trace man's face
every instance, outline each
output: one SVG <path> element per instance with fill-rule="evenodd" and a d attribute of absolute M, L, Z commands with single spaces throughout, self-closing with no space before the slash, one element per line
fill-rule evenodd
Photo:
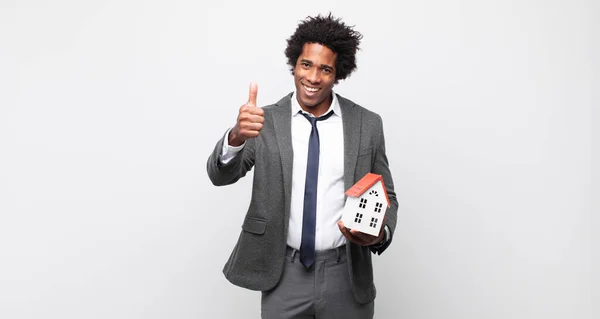
<path fill-rule="evenodd" d="M 313 43 L 306 43 L 303 47 L 303 51 L 299 57 L 294 68 L 294 77 L 297 99 L 300 105 L 304 110 L 312 113 L 316 116 L 319 116 L 326 112 L 332 100 L 332 89 L 335 83 L 336 75 L 335 65 L 337 54 L 321 44 Z"/>

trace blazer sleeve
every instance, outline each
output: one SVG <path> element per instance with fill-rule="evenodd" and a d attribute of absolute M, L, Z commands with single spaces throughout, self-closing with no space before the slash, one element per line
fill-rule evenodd
<path fill-rule="evenodd" d="M 251 170 L 255 162 L 255 139 L 249 139 L 247 140 L 244 148 L 237 153 L 235 157 L 226 164 L 221 163 L 221 158 L 223 143 L 227 143 L 225 133 L 224 136 L 217 142 L 213 151 L 207 161 L 207 173 L 212 183 L 216 186 L 220 186 L 232 184 L 236 182 L 241 178 L 245 176 L 247 172 Z"/>
<path fill-rule="evenodd" d="M 385 225 L 389 228 L 390 234 L 389 239 L 381 245 L 375 246 L 371 246 L 370 248 L 373 253 L 382 254 L 390 244 L 392 240 L 396 225 L 397 219 L 398 202 L 394 189 L 394 185 L 386 153 L 385 140 L 383 129 L 383 124 L 380 116 L 377 114 L 378 123 L 376 131 L 377 137 L 376 142 L 377 140 L 372 170 L 373 173 L 381 175 L 383 178 L 390 203 L 390 207 L 386 210 Z"/>

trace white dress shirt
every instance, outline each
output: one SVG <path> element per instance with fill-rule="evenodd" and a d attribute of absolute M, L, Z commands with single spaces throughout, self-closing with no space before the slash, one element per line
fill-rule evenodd
<path fill-rule="evenodd" d="M 329 109 L 325 114 L 333 110 L 334 114 L 328 119 L 316 122 L 320 141 L 319 174 L 317 189 L 316 233 L 315 244 L 315 250 L 326 250 L 344 245 L 346 240 L 336 224 L 341 218 L 345 202 L 344 175 L 344 148 L 342 114 L 337 97 L 332 91 L 333 99 Z M 309 139 L 312 127 L 310 123 L 299 111 L 312 116 L 312 114 L 303 111 L 298 102 L 294 93 L 291 98 L 291 130 L 293 153 L 292 185 L 290 214 L 287 241 L 288 246 L 296 249 L 300 249 L 302 233 L 304 195 Z M 220 162 L 227 164 L 245 145 L 234 147 L 224 143 Z M 229 132 L 227 130 L 225 137 L 226 142 Z"/>

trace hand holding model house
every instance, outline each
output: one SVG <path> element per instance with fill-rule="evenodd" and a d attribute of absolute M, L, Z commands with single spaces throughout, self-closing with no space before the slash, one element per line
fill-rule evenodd
<path fill-rule="evenodd" d="M 338 223 L 340 230 L 347 239 L 364 246 L 375 244 L 383 240 L 384 235 L 385 213 L 390 204 L 383 180 L 382 175 L 368 173 L 346 192 L 347 198 L 342 218 Z"/>

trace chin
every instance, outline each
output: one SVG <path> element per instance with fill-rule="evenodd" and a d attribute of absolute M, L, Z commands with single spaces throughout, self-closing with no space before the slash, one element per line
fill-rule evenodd
<path fill-rule="evenodd" d="M 313 108 L 319 104 L 319 102 L 317 102 L 310 100 L 302 100 L 303 105 L 309 108 Z"/>

